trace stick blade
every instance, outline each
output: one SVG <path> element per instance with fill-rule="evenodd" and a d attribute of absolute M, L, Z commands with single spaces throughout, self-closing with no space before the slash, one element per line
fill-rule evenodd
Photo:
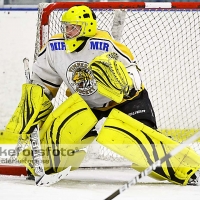
<path fill-rule="evenodd" d="M 69 167 L 62 171 L 54 174 L 50 174 L 50 175 L 45 174 L 37 180 L 37 177 L 36 180 L 36 185 L 39 186 L 49 186 L 58 182 L 66 177 L 69 173 L 71 169 L 71 166 L 69 166 Z"/>

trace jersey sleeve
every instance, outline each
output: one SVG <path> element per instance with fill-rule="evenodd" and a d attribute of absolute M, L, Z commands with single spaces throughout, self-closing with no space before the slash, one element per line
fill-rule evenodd
<path fill-rule="evenodd" d="M 31 76 L 32 83 L 39 84 L 47 88 L 51 93 L 54 98 L 62 82 L 62 80 L 61 78 L 55 70 L 53 66 L 53 55 L 49 49 L 50 49 L 49 44 L 47 44 L 41 51 L 37 58 L 32 67 L 32 78 Z"/>

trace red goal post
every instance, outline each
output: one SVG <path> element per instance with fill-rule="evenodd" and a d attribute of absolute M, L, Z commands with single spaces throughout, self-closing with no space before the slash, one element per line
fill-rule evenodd
<path fill-rule="evenodd" d="M 142 71 L 143 80 L 148 91 L 155 111 L 158 125 L 160 131 L 180 142 L 200 130 L 200 90 L 200 80 L 199 73 L 200 65 L 199 61 L 200 55 L 200 33 L 199 29 L 200 13 L 200 3 L 196 2 L 158 2 L 154 3 L 150 2 L 58 2 L 47 4 L 43 3 L 39 4 L 38 13 L 37 33 L 35 47 L 35 59 L 40 49 L 48 40 L 51 36 L 60 32 L 60 19 L 62 12 L 75 5 L 87 5 L 97 14 L 98 28 L 109 31 L 113 36 L 129 47 L 135 56 L 138 63 Z M 118 156 L 98 145 L 98 150 L 92 151 L 98 157 L 109 160 L 118 158 Z M 57 97 L 53 100 L 56 107 L 66 99 L 65 94 L 65 85 L 63 84 L 59 91 Z M 191 146 L 198 152 L 200 152 L 200 145 L 196 143 Z"/>

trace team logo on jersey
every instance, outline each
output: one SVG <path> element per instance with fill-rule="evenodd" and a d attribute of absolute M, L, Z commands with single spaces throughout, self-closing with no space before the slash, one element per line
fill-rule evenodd
<path fill-rule="evenodd" d="M 87 67 L 88 65 L 88 63 L 79 61 L 78 62 L 74 62 L 68 69 L 67 74 L 67 78 L 70 84 L 76 92 L 77 92 L 81 95 L 90 95 L 94 93 L 97 89 L 96 84 L 92 71 Z"/>

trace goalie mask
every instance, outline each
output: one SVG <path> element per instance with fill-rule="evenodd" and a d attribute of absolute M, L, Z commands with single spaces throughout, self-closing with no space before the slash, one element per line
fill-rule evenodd
<path fill-rule="evenodd" d="M 97 28 L 97 26 L 96 17 L 94 13 L 89 7 L 82 5 L 80 6 L 75 6 L 71 7 L 68 11 L 64 12 L 61 18 L 61 30 L 63 34 L 65 41 L 66 48 L 66 52 L 69 53 L 74 51 L 84 42 L 84 38 L 87 37 L 92 37 L 96 34 Z"/>

